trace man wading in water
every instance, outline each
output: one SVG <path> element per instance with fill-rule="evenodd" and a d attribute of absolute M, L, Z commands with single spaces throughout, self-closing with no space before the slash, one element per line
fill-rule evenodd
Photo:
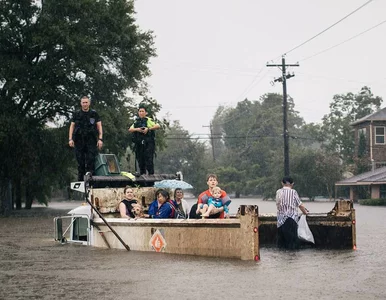
<path fill-rule="evenodd" d="M 282 180 L 282 185 L 283 187 L 276 192 L 277 217 L 278 237 L 277 243 L 279 248 L 294 249 L 298 249 L 299 245 L 298 232 L 297 234 L 298 225 L 297 223 L 299 218 L 298 207 L 304 214 L 308 214 L 308 210 L 304 207 L 296 190 L 292 189 L 294 184 L 292 177 L 284 177 Z"/>

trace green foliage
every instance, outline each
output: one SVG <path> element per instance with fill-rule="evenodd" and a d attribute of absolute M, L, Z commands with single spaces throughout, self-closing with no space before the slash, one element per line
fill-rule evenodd
<path fill-rule="evenodd" d="M 212 152 L 214 160 L 217 160 L 223 153 L 225 149 L 225 147 L 223 137 L 224 132 L 223 131 L 223 124 L 227 122 L 225 118 L 227 114 L 228 113 L 225 112 L 230 110 L 228 109 L 223 106 L 219 106 L 214 115 L 213 120 L 212 120 L 210 129 L 211 131 L 211 142 Z"/>
<path fill-rule="evenodd" d="M 366 139 L 365 135 L 362 131 L 359 136 L 358 148 L 358 152 L 356 156 L 355 155 L 353 159 L 354 165 L 354 173 L 357 174 L 363 173 L 369 171 L 370 171 L 371 167 L 369 163 L 368 155 L 367 150 Z"/>
<path fill-rule="evenodd" d="M 71 1 L 45 0 L 43 8 L 34 5 L 35 1 L 22 1 L 19 5 L 12 1 L 2 1 L 0 20 L 1 27 L 0 42 L 0 80 L 3 84 L 1 91 L 2 99 L 10 109 L 15 109 L 23 115 L 27 115 L 42 123 L 59 116 L 68 116 L 79 103 L 80 97 L 85 94 L 104 106 L 114 107 L 117 102 L 126 101 L 124 94 L 128 89 L 136 90 L 143 86 L 143 79 L 150 74 L 147 64 L 154 53 L 152 33 L 141 32 L 134 22 L 134 12 L 133 1 L 118 0 L 108 1 L 73 0 Z"/>
<path fill-rule="evenodd" d="M 67 185 L 75 167 L 73 154 L 67 147 L 68 127 L 56 130 L 50 130 L 44 127 L 49 120 L 66 126 L 70 115 L 75 109 L 79 109 L 79 99 L 84 95 L 90 96 L 93 106 L 102 117 L 104 130 L 105 150 L 120 155 L 124 153 L 129 143 L 127 129 L 130 118 L 130 107 L 134 107 L 134 101 L 126 95 L 130 92 L 135 92 L 146 98 L 147 87 L 144 80 L 150 73 L 148 65 L 150 59 L 155 53 L 152 32 L 142 32 L 135 23 L 134 1 L 119 0 L 103 1 L 80 0 L 10 1 L 0 1 L 0 126 L 0 152 L 3 162 L 3 167 L 0 171 L 0 181 L 12 180 L 18 204 L 23 194 L 29 206 L 35 198 L 45 202 L 53 187 Z M 157 140 L 162 146 L 162 138 Z M 148 100 L 155 104 L 156 100 Z"/>
<path fill-rule="evenodd" d="M 121 105 L 114 107 L 109 107 L 98 109 L 97 110 L 101 118 L 103 126 L 103 135 L 104 139 L 103 152 L 116 154 L 118 157 L 123 155 L 126 151 L 127 146 L 128 147 L 130 139 L 128 129 L 128 119 L 127 117 L 128 113 L 128 109 Z"/>
<path fill-rule="evenodd" d="M 243 171 L 235 169 L 237 168 L 231 167 L 220 167 L 215 169 L 213 173 L 215 173 L 221 181 L 219 182 L 219 186 L 221 182 L 221 188 L 226 191 L 235 191 L 240 192 L 244 191 L 245 184 L 246 184 L 244 180 L 246 176 L 245 175 L 245 170 Z"/>
<path fill-rule="evenodd" d="M 365 199 L 359 200 L 359 204 L 361 205 L 376 206 L 386 206 L 386 200 L 385 198 L 375 199 L 371 198 L 373 199 Z"/>
<path fill-rule="evenodd" d="M 65 145 L 63 141 L 67 141 L 67 130 L 44 128 L 33 123 L 33 120 L 20 120 L 18 116 L 14 116 L 7 114 L 0 114 L 0 127 L 9 134 L 0 137 L 0 152 L 5 158 L 2 162 L 0 178 L 5 179 L 11 179 L 15 188 L 19 188 L 17 195 L 25 195 L 27 208 L 31 205 L 34 199 L 46 204 L 50 196 L 53 186 L 58 187 L 62 186 L 67 182 L 70 177 L 70 171 L 67 167 L 72 160 L 69 150 Z M 17 207 L 21 208 L 20 197 L 16 197 L 16 201 Z"/>
<path fill-rule="evenodd" d="M 158 152 L 155 161 L 155 169 L 156 173 L 168 173 L 173 174 L 178 171 L 182 171 L 184 178 L 184 180 L 192 184 L 194 188 L 193 192 L 197 194 L 206 189 L 207 189 L 206 181 L 205 179 L 211 164 L 205 144 L 196 139 L 191 138 L 188 132 L 182 128 L 180 124 L 176 121 L 165 131 L 167 144 L 166 148 Z"/>
<path fill-rule="evenodd" d="M 104 150 L 122 157 L 129 154 L 130 136 L 126 129 L 135 121 L 138 107 L 129 95 L 133 93 L 139 94 L 148 108 L 148 113 L 162 128 L 156 132 L 157 154 L 156 171 L 160 173 L 183 172 L 185 180 L 193 184 L 195 194 L 206 189 L 206 175 L 211 172 L 217 173 L 222 187 L 230 193 L 243 194 L 260 194 L 267 198 L 273 196 L 283 175 L 283 121 L 282 94 L 265 94 L 257 101 L 243 100 L 235 108 L 219 107 L 211 123 L 211 153 L 206 144 L 192 138 L 177 122 L 170 128 L 168 120 L 158 120 L 156 116 L 161 109 L 156 100 L 146 96 L 147 86 L 144 80 L 150 73 L 148 62 L 155 54 L 152 32 L 142 32 L 135 23 L 134 1 L 120 0 L 45 0 L 42 7 L 35 4 L 39 1 L 0 1 L 0 154 L 3 161 L 0 170 L 0 183 L 12 181 L 18 203 L 23 194 L 29 206 L 35 198 L 46 203 L 52 188 L 67 185 L 75 170 L 74 156 L 67 146 L 68 122 L 71 112 L 79 108 L 79 98 L 87 94 L 92 100 L 92 106 L 101 115 L 104 131 Z M 330 113 L 323 118 L 323 124 L 306 124 L 296 111 L 293 99 L 288 96 L 288 132 L 290 139 L 290 170 L 300 194 L 312 198 L 318 195 L 332 195 L 334 182 L 340 179 L 342 168 L 353 162 L 354 146 L 351 123 L 379 109 L 382 99 L 373 95 L 369 87 L 363 87 L 358 94 L 349 93 L 335 96 L 330 106 Z M 365 168 L 365 141 L 360 138 L 356 164 L 358 173 Z M 57 121 L 63 128 L 49 129 L 44 126 L 49 121 Z"/>
<path fill-rule="evenodd" d="M 283 165 L 280 159 L 283 152 L 283 125 L 282 96 L 277 94 L 266 94 L 261 97 L 259 101 L 253 101 L 245 100 L 237 104 L 236 108 L 232 109 L 224 109 L 216 115 L 217 120 L 222 120 L 222 123 L 218 122 L 212 122 L 222 128 L 225 149 L 222 152 L 220 159 L 216 163 L 218 172 L 223 172 L 225 177 L 230 177 L 232 173 L 236 173 L 240 183 L 236 183 L 233 179 L 228 187 L 229 191 L 237 194 L 260 194 L 269 196 L 272 192 L 270 190 L 276 186 L 283 174 Z M 304 122 L 298 115 L 294 108 L 293 100 L 289 97 L 288 102 L 288 121 L 290 132 L 296 136 Z"/>
<path fill-rule="evenodd" d="M 328 196 L 330 199 L 334 197 L 334 190 L 335 182 L 341 179 L 342 168 L 339 156 L 327 153 L 321 150 L 303 149 L 302 150 L 295 152 L 292 158 L 291 163 L 292 176 L 296 182 L 296 189 L 301 196 L 305 196 L 312 200 L 317 196 Z"/>
<path fill-rule="evenodd" d="M 323 116 L 323 125 L 322 129 L 324 134 L 329 139 L 325 146 L 328 151 L 339 153 L 345 164 L 352 163 L 354 155 L 354 136 L 353 138 L 351 123 L 374 112 L 379 109 L 382 102 L 382 98 L 373 95 L 369 87 L 364 86 L 358 94 L 348 93 L 334 96 L 333 101 L 330 105 L 330 114 Z"/>
<path fill-rule="evenodd" d="M 72 174 L 71 169 L 67 167 L 73 160 L 68 147 L 63 143 L 68 135 L 67 131 L 62 128 L 47 128 L 42 130 L 38 130 L 34 135 L 29 138 L 31 145 L 28 149 L 35 154 L 27 156 L 28 162 L 23 168 L 28 170 L 28 176 L 21 174 L 21 181 L 26 189 L 26 208 L 29 208 L 35 198 L 38 202 L 47 204 L 52 193 L 53 189 L 59 189 L 67 185 L 70 180 Z"/>

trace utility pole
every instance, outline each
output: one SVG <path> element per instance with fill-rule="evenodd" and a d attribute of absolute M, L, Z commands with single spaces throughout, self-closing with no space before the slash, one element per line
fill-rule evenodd
<path fill-rule="evenodd" d="M 287 87 L 286 83 L 287 79 L 296 76 L 293 74 L 286 74 L 286 67 L 300 66 L 297 64 L 285 64 L 285 57 L 283 54 L 281 64 L 267 64 L 267 67 L 279 67 L 282 71 L 282 77 L 276 78 L 273 82 L 282 82 L 283 86 L 283 126 L 284 148 L 284 175 L 288 177 L 290 173 L 289 166 L 289 140 L 288 125 L 287 116 L 288 112 L 287 99 Z"/>
<path fill-rule="evenodd" d="M 212 121 L 209 126 L 201 126 L 204 127 L 209 127 L 210 129 L 210 137 L 212 149 L 213 161 L 216 161 L 215 156 L 214 141 L 213 132 L 213 128 Z"/>

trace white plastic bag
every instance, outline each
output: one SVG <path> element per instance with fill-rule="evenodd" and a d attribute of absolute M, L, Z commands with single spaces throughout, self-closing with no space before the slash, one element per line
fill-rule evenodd
<path fill-rule="evenodd" d="M 302 214 L 299 219 L 298 224 L 298 235 L 299 239 L 315 244 L 314 238 L 312 233 L 307 223 L 306 219 L 306 215 Z"/>

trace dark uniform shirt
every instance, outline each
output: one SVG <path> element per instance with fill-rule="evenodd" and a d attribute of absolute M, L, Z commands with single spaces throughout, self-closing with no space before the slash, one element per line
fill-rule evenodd
<path fill-rule="evenodd" d="M 78 110 L 80 111 L 75 112 L 72 118 L 71 122 L 75 122 L 75 126 L 72 139 L 73 138 L 76 144 L 77 140 L 78 141 L 87 139 L 89 141 L 97 141 L 98 135 L 97 126 L 96 124 L 101 121 L 98 113 L 94 110 L 90 110 L 86 112 L 82 110 Z"/>

